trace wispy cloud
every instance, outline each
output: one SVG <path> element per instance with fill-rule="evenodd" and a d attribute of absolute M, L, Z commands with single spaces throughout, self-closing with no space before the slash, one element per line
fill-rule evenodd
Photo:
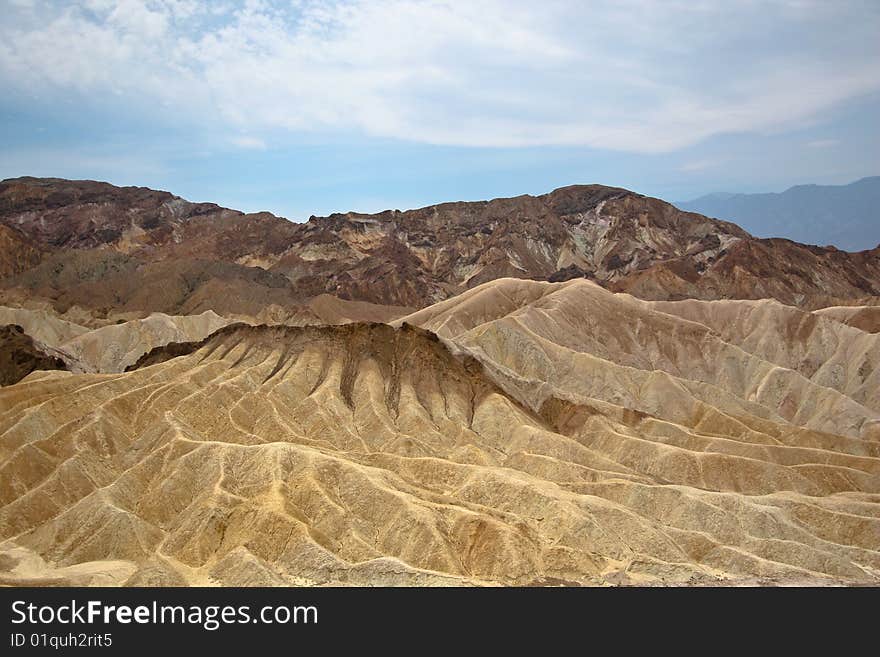
<path fill-rule="evenodd" d="M 256 150 L 265 150 L 267 146 L 266 142 L 262 139 L 250 136 L 237 136 L 230 138 L 230 143 L 240 148 Z"/>
<path fill-rule="evenodd" d="M 808 142 L 807 146 L 811 148 L 828 148 L 836 146 L 840 143 L 838 139 L 822 139 Z"/>
<path fill-rule="evenodd" d="M 639 152 L 671 151 L 721 133 L 774 131 L 804 124 L 842 102 L 880 90 L 880 52 L 875 45 L 880 26 L 880 4 L 857 2 L 656 2 L 645 0 L 602 0 L 595 2 L 500 0 L 465 2 L 406 0 L 302 0 L 292 3 L 255 0 L 225 4 L 187 0 L 90 0 L 74 5 L 43 3 L 28 9 L 7 8 L 0 30 L 0 81 L 6 89 L 28 93 L 77 95 L 86 101 L 115 96 L 137 105 L 206 124 L 213 130 L 245 134 L 276 130 L 300 132 L 348 132 L 424 143 L 467 146 L 578 145 Z M 238 137 L 232 142 L 241 147 L 260 148 L 256 138 Z"/>

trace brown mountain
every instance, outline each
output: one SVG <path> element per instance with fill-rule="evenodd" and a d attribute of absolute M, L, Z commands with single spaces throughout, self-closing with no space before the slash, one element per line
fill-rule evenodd
<path fill-rule="evenodd" d="M 420 308 L 494 279 L 510 277 L 557 281 L 586 277 L 612 289 L 655 300 L 772 297 L 784 303 L 814 307 L 880 295 L 880 249 L 850 253 L 777 239 L 757 239 L 732 224 L 681 211 L 668 203 L 621 189 L 592 185 L 565 187 L 544 195 L 442 204 L 405 212 L 389 211 L 373 215 L 351 213 L 331 215 L 296 224 L 267 213 L 245 214 L 213 205 L 191 203 L 167 193 L 87 181 L 23 178 L 0 182 L 0 239 L 29 240 L 30 256 L 3 261 L 3 300 L 47 299 L 61 312 L 74 305 L 96 309 L 186 314 L 206 311 L 252 314 L 269 305 L 284 309 L 325 292 L 346 299 Z"/>
<path fill-rule="evenodd" d="M 14 275 L 31 268 L 39 263 L 43 255 L 43 251 L 17 229 L 4 225 L 0 225 L 0 278 Z"/>
<path fill-rule="evenodd" d="M 64 370 L 68 368 L 61 358 L 49 352 L 50 350 L 27 335 L 22 327 L 17 325 L 0 325 L 0 387 L 16 383 L 35 370 Z"/>
<path fill-rule="evenodd" d="M 23 177 L 0 182 L 0 215 L 4 224 L 20 230 L 46 249 L 83 249 L 108 246 L 123 252 L 151 249 L 165 244 L 185 222 L 193 218 L 206 215 L 218 218 L 242 214 L 210 204 L 193 204 L 165 192 L 135 187 L 121 188 L 102 182 Z"/>

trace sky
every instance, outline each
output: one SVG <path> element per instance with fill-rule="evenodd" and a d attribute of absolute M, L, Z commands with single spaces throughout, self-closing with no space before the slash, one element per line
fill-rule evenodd
<path fill-rule="evenodd" d="M 168 190 L 192 201 L 210 201 L 245 211 L 267 210 L 296 221 L 337 211 L 407 209 L 439 202 L 544 193 L 569 184 L 600 182 L 675 201 L 719 191 L 746 192 L 781 191 L 796 183 L 841 184 L 880 173 L 880 7 L 878 0 L 725 0 L 459 1 L 383 0 L 308 1 L 86 0 L 82 2 L 3 0 L 0 44 L 0 179 L 25 175 L 89 179 Z"/>

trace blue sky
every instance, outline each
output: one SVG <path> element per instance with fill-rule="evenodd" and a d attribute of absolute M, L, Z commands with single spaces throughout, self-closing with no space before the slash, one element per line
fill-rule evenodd
<path fill-rule="evenodd" d="M 97 179 L 166 189 L 192 200 L 213 202 L 247 211 L 268 210 L 295 220 L 335 211 L 417 207 L 440 201 L 542 193 L 563 185 L 593 182 L 620 186 L 675 201 L 714 191 L 779 191 L 798 183 L 846 183 L 880 171 L 880 4 L 873 0 L 741 2 L 624 0 L 584 2 L 495 0 L 448 2 L 405 0 L 262 2 L 199 2 L 192 0 L 89 0 L 82 2 L 6 0 L 0 36 L 0 178 L 28 175 Z"/>

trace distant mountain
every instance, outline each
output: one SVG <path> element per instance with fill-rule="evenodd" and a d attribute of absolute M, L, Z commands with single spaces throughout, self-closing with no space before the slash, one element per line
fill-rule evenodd
<path fill-rule="evenodd" d="M 689 201 L 675 204 L 682 209 L 734 222 L 758 237 L 783 237 L 807 244 L 830 245 L 849 251 L 872 249 L 880 243 L 880 176 L 873 176 L 843 186 L 813 185 L 799 185 L 780 193 L 750 194 L 714 193 Z"/>

